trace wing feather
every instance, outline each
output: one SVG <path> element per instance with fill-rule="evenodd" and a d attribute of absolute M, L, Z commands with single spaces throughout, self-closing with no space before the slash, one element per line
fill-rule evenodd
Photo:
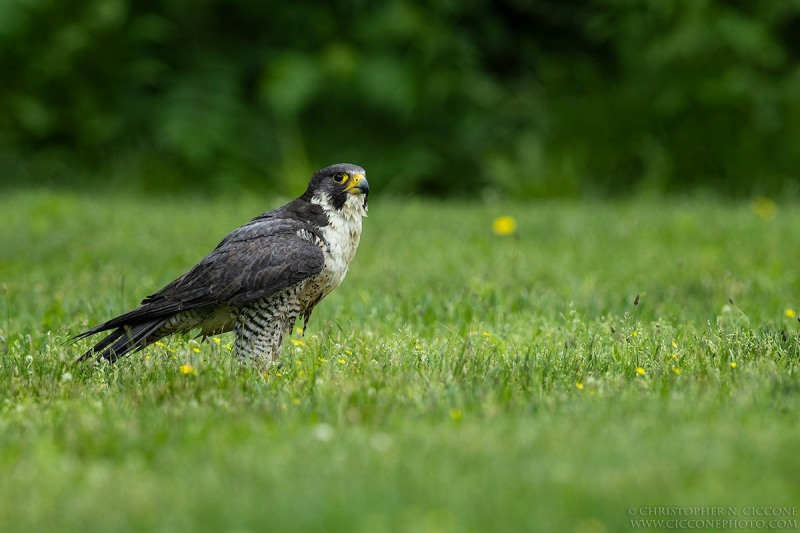
<path fill-rule="evenodd" d="M 213 251 L 185 274 L 143 300 L 139 307 L 95 327 L 75 338 L 82 338 L 103 331 L 139 323 L 171 315 L 177 312 L 200 307 L 225 305 L 233 307 L 241 306 L 269 296 L 318 274 L 324 266 L 324 255 L 319 247 L 298 235 L 300 229 L 318 235 L 318 229 L 303 221 L 285 219 L 281 220 L 257 218 L 228 235 Z"/>

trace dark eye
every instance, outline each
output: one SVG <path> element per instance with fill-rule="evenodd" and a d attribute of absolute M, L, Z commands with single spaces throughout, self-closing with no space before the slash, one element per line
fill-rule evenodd
<path fill-rule="evenodd" d="M 343 173 L 337 173 L 333 175 L 333 180 L 338 183 L 340 183 L 344 182 L 347 177 L 347 175 Z"/>

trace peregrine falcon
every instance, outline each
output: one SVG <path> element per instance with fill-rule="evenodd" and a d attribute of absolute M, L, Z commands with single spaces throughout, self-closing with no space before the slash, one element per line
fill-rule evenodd
<path fill-rule="evenodd" d="M 337 164 L 317 171 L 312 177 L 306 191 L 297 199 L 259 216 L 227 235 L 213 251 L 187 272 L 157 292 L 145 298 L 138 307 L 76 336 L 78 340 L 106 330 L 112 332 L 81 356 L 80 361 L 92 358 L 112 361 L 143 348 L 168 335 L 199 329 L 201 337 L 231 331 L 235 333 L 234 353 L 244 361 L 263 366 L 275 362 L 280 356 L 282 340 L 301 315 L 306 325 L 315 306 L 343 281 L 358 246 L 362 229 L 362 218 L 366 216 L 369 188 L 364 169 L 353 164 Z"/>

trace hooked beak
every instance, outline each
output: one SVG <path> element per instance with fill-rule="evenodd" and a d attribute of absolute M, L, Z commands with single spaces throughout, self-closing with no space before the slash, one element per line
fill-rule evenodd
<path fill-rule="evenodd" d="M 352 175 L 348 184 L 344 190 L 351 194 L 361 194 L 368 195 L 369 191 L 369 185 L 366 178 L 364 174 L 358 174 Z"/>
<path fill-rule="evenodd" d="M 360 173 L 351 176 L 350 182 L 344 190 L 350 194 L 362 194 L 364 197 L 363 202 L 363 206 L 366 210 L 368 202 L 369 185 L 365 175 Z"/>

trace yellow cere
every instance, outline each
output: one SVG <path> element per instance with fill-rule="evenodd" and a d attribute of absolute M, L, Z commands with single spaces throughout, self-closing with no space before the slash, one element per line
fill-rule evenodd
<path fill-rule="evenodd" d="M 511 235 L 516 231 L 517 227 L 517 222 L 513 217 L 509 216 L 500 216 L 493 221 L 492 225 L 492 229 L 495 234 L 501 236 L 507 236 Z"/>
<path fill-rule="evenodd" d="M 361 181 L 365 178 L 364 174 L 355 174 L 349 177 L 349 182 L 348 179 L 348 175 L 345 174 L 345 179 L 348 183 L 347 187 L 345 187 L 346 192 L 356 188 Z"/>

